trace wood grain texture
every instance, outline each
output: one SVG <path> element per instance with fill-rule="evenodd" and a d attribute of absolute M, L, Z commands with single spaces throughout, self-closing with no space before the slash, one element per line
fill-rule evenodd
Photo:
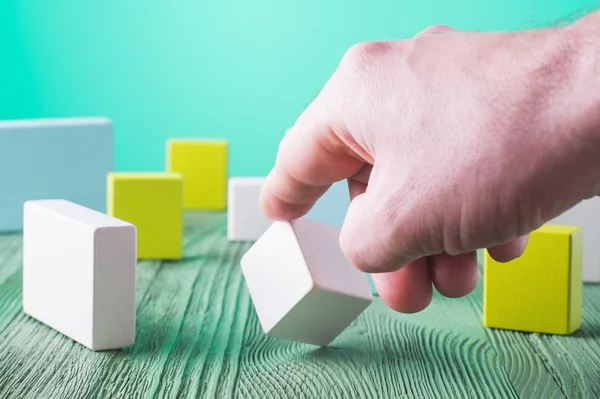
<path fill-rule="evenodd" d="M 17 235 L 0 235 L 0 398 L 382 398 L 600 398 L 600 286 L 585 285 L 582 329 L 571 336 L 555 336 L 486 329 L 481 324 L 482 286 L 465 298 L 452 300 L 436 296 L 431 307 L 417 315 L 400 315 L 389 310 L 378 300 L 329 347 L 321 349 L 268 337 L 262 333 L 239 269 L 239 260 L 250 244 L 226 242 L 225 216 L 220 213 L 194 213 L 186 216 L 184 260 L 176 262 L 141 261 L 138 266 L 137 285 L 137 336 L 135 346 L 125 350 L 94 353 L 23 314 L 21 306 L 21 237 Z"/>

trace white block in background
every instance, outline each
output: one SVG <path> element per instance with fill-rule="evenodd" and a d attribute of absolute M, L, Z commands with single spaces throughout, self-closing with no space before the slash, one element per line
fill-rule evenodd
<path fill-rule="evenodd" d="M 366 276 L 349 263 L 339 247 L 339 228 L 308 219 L 304 218 L 288 222 L 275 222 L 248 251 L 241 260 L 243 274 L 263 329 L 267 335 L 322 346 L 326 346 L 346 328 L 372 302 L 372 296 Z"/>
<path fill-rule="evenodd" d="M 555 224 L 577 226 L 581 227 L 583 238 L 583 281 L 596 283 L 600 282 L 600 198 L 596 197 L 583 201 L 548 223 Z"/>
<path fill-rule="evenodd" d="M 88 118 L 66 118 L 0 121 L 0 232 L 22 231 L 23 224 L 23 205 L 25 201 L 58 198 L 69 200 L 100 212 L 105 212 L 107 196 L 106 174 L 114 169 L 113 126 L 109 119 L 90 117 Z"/>
<path fill-rule="evenodd" d="M 228 239 L 231 241 L 256 241 L 270 226 L 273 222 L 264 216 L 259 206 L 259 196 L 261 187 L 265 179 L 260 177 L 231 177 L 228 182 L 228 213 L 227 217 L 228 223 Z"/>
<path fill-rule="evenodd" d="M 136 229 L 134 225 L 64 200 L 27 201 L 24 206 L 23 254 L 23 308 L 25 313 L 87 347 L 93 350 L 103 350 L 123 348 L 133 345 L 135 337 L 135 299 Z"/>

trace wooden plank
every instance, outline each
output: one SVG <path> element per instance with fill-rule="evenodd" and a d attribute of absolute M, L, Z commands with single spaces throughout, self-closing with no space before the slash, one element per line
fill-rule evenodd
<path fill-rule="evenodd" d="M 21 270 L 22 260 L 22 237 L 18 234 L 0 234 L 0 342 L 2 342 L 2 333 L 8 326 L 19 314 L 21 310 L 22 293 L 21 289 L 22 285 L 22 274 Z"/>
<path fill-rule="evenodd" d="M 572 336 L 552 336 L 486 329 L 481 324 L 481 285 L 468 297 L 452 300 L 436 295 L 430 308 L 413 316 L 393 313 L 379 299 L 329 347 L 322 349 L 268 337 L 262 333 L 239 269 L 239 260 L 249 244 L 226 242 L 225 215 L 218 213 L 194 213 L 186 215 L 184 257 L 181 262 L 139 262 L 137 278 L 137 337 L 135 346 L 126 350 L 94 353 L 24 315 L 21 310 L 21 278 L 20 235 L 0 236 L 0 398 L 135 398 L 139 397 L 182 398 L 208 397 L 275 398 L 351 397 L 364 398 L 459 397 L 463 398 L 600 397 L 600 286 L 584 286 L 583 328 Z"/>
<path fill-rule="evenodd" d="M 556 381 L 565 397 L 580 398 L 588 397 L 593 398 L 600 397 L 600 387 L 598 383 L 600 379 L 600 289 L 590 289 L 599 287 L 585 286 L 583 302 L 582 323 L 581 329 L 570 336 L 563 336 L 532 334 L 528 336 L 530 343 L 539 356 L 544 359 L 545 365 Z"/>
<path fill-rule="evenodd" d="M 22 236 L 19 234 L 0 234 L 0 284 L 1 284 L 14 273 L 21 270 L 20 269 L 22 262 Z"/>

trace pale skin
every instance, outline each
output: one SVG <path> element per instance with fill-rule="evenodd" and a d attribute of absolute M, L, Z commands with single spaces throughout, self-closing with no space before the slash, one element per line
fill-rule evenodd
<path fill-rule="evenodd" d="M 348 179 L 352 201 L 341 231 L 340 244 L 346 256 L 358 269 L 371 273 L 381 298 L 395 311 L 410 313 L 421 311 L 431 303 L 433 288 L 448 297 L 461 297 L 473 291 L 478 279 L 476 249 L 487 248 L 491 256 L 502 263 L 522 255 L 529 233 L 579 202 L 600 194 L 600 12 L 595 12 L 568 26 L 517 32 L 484 33 L 459 31 L 443 26 L 431 27 L 409 40 L 357 44 L 348 51 L 330 80 L 281 141 L 276 162 L 263 188 L 260 200 L 263 211 L 270 219 L 289 220 L 304 216 L 333 182 Z"/>

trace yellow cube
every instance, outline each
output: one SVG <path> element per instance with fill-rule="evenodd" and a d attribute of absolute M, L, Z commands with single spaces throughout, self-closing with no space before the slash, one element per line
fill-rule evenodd
<path fill-rule="evenodd" d="M 578 227 L 545 225 L 531 234 L 529 243 L 523 255 L 519 258 L 506 263 L 495 262 L 486 251 L 484 275 L 484 325 L 488 327 L 522 331 L 564 335 L 572 333 L 580 327 L 581 321 L 582 293 L 582 233 Z"/>
<path fill-rule="evenodd" d="M 227 140 L 209 139 L 172 139 L 167 142 L 167 171 L 181 173 L 184 179 L 184 208 L 194 210 L 225 210 L 227 201 L 228 155 L 228 144 Z"/>
<path fill-rule="evenodd" d="M 137 228 L 138 240 L 138 259 L 178 259 L 182 258 L 183 236 L 183 179 L 180 174 L 168 173 L 115 173 L 109 173 L 107 178 L 108 188 L 108 206 L 107 213 L 112 216 L 134 224 Z"/>

